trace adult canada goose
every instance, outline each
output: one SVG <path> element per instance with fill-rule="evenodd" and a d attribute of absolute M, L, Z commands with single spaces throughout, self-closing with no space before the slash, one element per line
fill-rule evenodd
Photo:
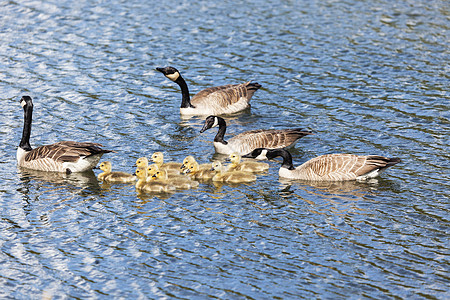
<path fill-rule="evenodd" d="M 162 182 L 158 182 L 154 180 L 148 181 L 147 180 L 147 168 L 143 167 L 137 167 L 135 174 L 137 176 L 138 180 L 135 186 L 137 190 L 150 193 L 154 192 L 161 193 L 165 192 L 166 193 L 175 191 L 175 187 Z"/>
<path fill-rule="evenodd" d="M 182 176 L 170 177 L 169 176 L 166 170 L 159 169 L 152 177 L 158 182 L 160 182 L 168 185 L 173 186 L 177 189 L 189 189 L 194 188 L 199 186 L 198 182 L 190 179 L 190 178 L 186 176 Z"/>
<path fill-rule="evenodd" d="M 176 68 L 170 66 L 163 68 L 155 68 L 168 78 L 176 83 L 180 86 L 182 94 L 182 101 L 180 111 L 181 115 L 206 115 L 215 114 L 219 115 L 224 114 L 230 114 L 238 112 L 250 107 L 249 102 L 253 95 L 261 86 L 261 84 L 248 82 L 240 84 L 228 85 L 213 87 L 205 89 L 196 94 L 192 99 L 190 99 L 189 90 L 187 85 L 184 79 Z"/>
<path fill-rule="evenodd" d="M 222 117 L 216 116 L 208 116 L 203 127 L 200 132 L 201 133 L 211 128 L 218 126 L 219 128 L 214 140 L 214 146 L 217 153 L 224 154 L 230 154 L 234 152 L 243 155 L 250 153 L 253 150 L 257 148 L 266 148 L 271 149 L 288 147 L 293 145 L 299 139 L 313 132 L 302 129 L 285 129 L 279 130 L 273 129 L 263 130 L 263 129 L 247 131 L 239 134 L 231 138 L 227 141 L 224 140 L 224 136 L 226 131 L 226 122 Z"/>
<path fill-rule="evenodd" d="M 112 172 L 112 165 L 110 161 L 105 161 L 101 163 L 100 162 L 99 169 L 103 171 L 103 173 L 101 173 L 97 176 L 98 180 L 107 182 L 116 183 L 126 183 L 135 182 L 136 180 L 136 176 L 125 172 L 116 171 Z"/>
<path fill-rule="evenodd" d="M 241 157 L 238 153 L 234 152 L 234 153 L 230 154 L 229 158 L 231 162 L 231 163 L 228 167 L 229 172 L 230 171 L 237 171 L 256 172 L 261 172 L 265 171 L 269 169 L 269 164 L 261 162 L 251 161 L 241 161 Z"/>
<path fill-rule="evenodd" d="M 387 168 L 400 162 L 400 158 L 391 158 L 375 155 L 360 156 L 352 154 L 329 154 L 320 156 L 312 159 L 295 168 L 292 162 L 292 156 L 286 149 L 267 149 L 259 148 L 244 156 L 259 159 L 271 159 L 280 156 L 284 159 L 279 170 L 279 176 L 285 178 L 315 181 L 341 181 L 354 180 L 363 181 L 377 176 Z"/>
<path fill-rule="evenodd" d="M 181 167 L 182 172 L 185 173 L 184 170 L 188 169 L 188 167 L 192 164 L 197 162 L 193 156 L 189 155 L 183 161 L 183 163 Z M 211 163 L 201 164 L 199 164 L 197 163 L 199 169 L 211 169 Z"/>
<path fill-rule="evenodd" d="M 239 171 L 224 171 L 224 169 L 222 165 L 219 161 L 215 161 L 212 165 L 212 168 L 216 173 L 212 179 L 214 181 L 224 182 L 235 183 L 245 183 L 252 182 L 256 180 L 256 176 L 253 174 L 249 172 Z"/>
<path fill-rule="evenodd" d="M 211 180 L 214 176 L 216 173 L 215 171 L 211 169 L 211 165 L 210 163 L 207 169 L 203 168 L 200 168 L 200 165 L 195 161 L 191 162 L 186 162 L 186 167 L 183 172 L 188 175 L 191 179 L 196 180 L 204 181 Z"/>
<path fill-rule="evenodd" d="M 74 172 L 82 172 L 93 169 L 98 163 L 101 157 L 105 153 L 114 152 L 114 151 L 102 149 L 102 145 L 97 143 L 85 142 L 64 141 L 42 146 L 32 149 L 29 142 L 31 133 L 32 116 L 33 108 L 33 103 L 31 97 L 27 96 L 23 96 L 20 101 L 24 111 L 24 124 L 22 136 L 16 155 L 19 167 L 42 171 L 51 171 L 71 173 Z"/>
<path fill-rule="evenodd" d="M 160 168 L 158 169 L 164 169 L 168 171 L 169 173 L 174 174 L 180 174 L 182 163 L 174 162 L 164 162 L 164 156 L 162 152 L 156 152 L 152 154 L 151 158 L 154 163 Z"/>

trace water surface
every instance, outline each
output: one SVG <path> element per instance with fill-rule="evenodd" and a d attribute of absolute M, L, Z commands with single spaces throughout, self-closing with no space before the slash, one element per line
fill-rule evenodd
<path fill-rule="evenodd" d="M 253 1 L 244 2 L 226 1 L 163 1 L 144 3 L 140 1 L 2 1 L 0 7 L 0 85 L 4 106 L 0 119 L 1 154 L 0 293 L 1 298 L 157 298 L 282 299 L 315 298 L 338 299 L 357 298 L 444 299 L 449 297 L 449 70 L 449 9 L 447 1 Z M 212 145 L 215 129 L 199 134 L 204 118 L 180 119 L 179 111 L 181 95 L 178 87 L 154 69 L 168 64 L 180 69 L 193 93 L 210 86 L 255 80 L 264 86 L 253 97 L 251 110 L 227 118 L 229 136 L 249 129 L 299 127 L 315 131 L 315 135 L 303 138 L 292 151 L 295 165 L 321 154 L 342 152 L 401 157 L 402 163 L 391 168 L 377 180 L 367 183 L 310 184 L 278 178 L 279 161 L 270 162 L 271 168 L 254 183 L 241 185 L 200 184 L 199 188 L 170 195 L 139 195 L 132 185 L 110 185 L 98 183 L 96 173 L 64 175 L 20 170 L 16 165 L 15 152 L 20 139 L 24 115 L 18 101 L 23 94 L 32 96 L 35 104 L 31 144 L 35 146 L 63 140 L 96 141 L 117 152 L 103 158 L 113 161 L 116 170 L 132 172 L 135 159 L 162 150 L 168 159 L 180 161 L 191 153 L 204 163 L 217 159 Z"/>

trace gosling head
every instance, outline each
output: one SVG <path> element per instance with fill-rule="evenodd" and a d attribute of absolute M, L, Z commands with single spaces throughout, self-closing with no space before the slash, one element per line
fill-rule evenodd
<path fill-rule="evenodd" d="M 212 167 L 211 170 L 218 172 L 222 171 L 222 165 L 220 161 L 215 161 L 212 163 Z"/>
<path fill-rule="evenodd" d="M 180 76 L 180 75 L 179 71 L 175 68 L 170 66 L 162 68 L 158 67 L 155 69 L 159 71 L 162 73 L 169 79 L 175 82 Z"/>
<path fill-rule="evenodd" d="M 241 158 L 241 157 L 238 153 L 234 152 L 229 155 L 229 160 L 234 164 L 238 164 L 240 162 Z"/>
<path fill-rule="evenodd" d="M 134 175 L 139 179 L 145 180 L 147 177 L 147 169 L 142 167 L 138 167 L 135 172 Z"/>
<path fill-rule="evenodd" d="M 159 168 L 156 164 L 153 164 L 149 165 L 147 169 L 147 173 L 149 177 L 153 176 L 158 170 L 159 172 Z"/>
<path fill-rule="evenodd" d="M 145 157 L 140 157 L 142 158 L 138 158 L 135 165 L 137 167 L 147 167 L 148 165 L 148 159 Z"/>
<path fill-rule="evenodd" d="M 163 153 L 161 152 L 156 152 L 152 154 L 151 158 L 153 162 L 159 164 L 159 163 L 162 164 L 164 159 Z"/>
<path fill-rule="evenodd" d="M 111 172 L 112 168 L 112 165 L 110 161 L 105 161 L 103 162 L 99 165 L 99 169 L 105 172 Z"/>

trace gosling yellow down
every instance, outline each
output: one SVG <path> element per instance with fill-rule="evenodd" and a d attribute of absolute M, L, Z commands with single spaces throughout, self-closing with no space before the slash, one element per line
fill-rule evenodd
<path fill-rule="evenodd" d="M 138 190 L 143 192 L 152 193 L 166 193 L 175 191 L 175 187 L 164 183 L 155 181 L 155 180 L 148 182 L 147 181 L 147 168 L 139 167 L 138 167 L 135 172 L 136 177 L 137 176 L 138 180 L 135 186 L 137 191 Z"/>
<path fill-rule="evenodd" d="M 101 173 L 97 176 L 98 180 L 106 182 L 115 183 L 128 183 L 135 182 L 137 177 L 133 175 L 125 172 L 116 171 L 112 172 L 112 165 L 110 161 L 104 161 L 99 165 L 99 169 L 103 171 L 103 173 Z"/>
<path fill-rule="evenodd" d="M 212 168 L 216 173 L 212 179 L 214 181 L 222 182 L 235 183 L 245 183 L 252 182 L 256 180 L 256 176 L 253 174 L 249 172 L 239 171 L 224 171 L 224 169 L 220 161 L 216 161 L 212 163 Z"/>
<path fill-rule="evenodd" d="M 251 161 L 241 161 L 241 157 L 237 152 L 233 152 L 235 153 L 230 154 L 229 158 L 231 162 L 228 167 L 229 172 L 230 171 L 243 171 L 255 173 L 256 172 L 263 172 L 268 170 L 269 168 L 269 164 L 261 162 Z"/>

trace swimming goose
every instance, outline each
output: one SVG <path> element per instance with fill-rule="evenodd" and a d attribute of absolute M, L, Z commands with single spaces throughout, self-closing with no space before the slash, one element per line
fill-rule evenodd
<path fill-rule="evenodd" d="M 156 152 L 152 154 L 151 158 L 154 163 L 160 168 L 158 169 L 164 169 L 168 171 L 169 173 L 174 174 L 180 174 L 182 163 L 174 162 L 164 162 L 164 156 L 162 152 Z"/>
<path fill-rule="evenodd" d="M 207 169 L 203 168 L 200 168 L 200 165 L 195 161 L 192 162 L 188 162 L 186 163 L 186 167 L 183 172 L 188 175 L 191 179 L 195 180 L 199 180 L 203 181 L 210 180 L 213 178 L 216 173 L 214 170 L 211 170 L 211 165 L 210 163 Z"/>
<path fill-rule="evenodd" d="M 400 162 L 400 158 L 390 158 L 374 155 L 361 156 L 350 154 L 329 154 L 320 156 L 312 159 L 295 168 L 293 166 L 291 153 L 284 149 L 267 149 L 259 148 L 244 156 L 259 159 L 272 159 L 279 156 L 283 157 L 283 162 L 279 171 L 279 176 L 285 178 L 315 181 L 341 181 L 354 180 L 363 181 L 377 176 L 387 168 Z"/>
<path fill-rule="evenodd" d="M 212 179 L 214 181 L 226 182 L 235 183 L 245 183 L 252 182 L 256 180 L 256 176 L 253 174 L 249 172 L 239 171 L 225 171 L 223 166 L 222 166 L 221 162 L 217 161 L 216 161 L 212 163 L 212 168 L 216 173 Z"/>
<path fill-rule="evenodd" d="M 268 149 L 282 148 L 294 145 L 297 140 L 307 135 L 313 134 L 312 132 L 301 129 L 286 129 L 278 130 L 274 129 L 262 130 L 264 129 L 247 131 L 239 134 L 231 138 L 227 141 L 224 140 L 224 136 L 226 131 L 226 122 L 222 117 L 216 116 L 208 116 L 203 127 L 200 132 L 201 133 L 211 128 L 218 126 L 219 130 L 214 139 L 214 146 L 217 153 L 224 154 L 230 154 L 235 152 L 241 155 L 244 155 L 249 153 L 256 148 L 270 148 Z"/>
<path fill-rule="evenodd" d="M 183 163 L 181 167 L 182 172 L 185 173 L 184 170 L 188 169 L 188 168 L 191 164 L 196 163 L 196 161 L 194 157 L 190 155 L 183 160 Z M 202 164 L 198 164 L 197 162 L 199 170 L 200 169 L 211 169 L 211 163 Z"/>
<path fill-rule="evenodd" d="M 205 89 L 196 94 L 192 99 L 190 99 L 189 90 L 187 85 L 184 79 L 176 68 L 170 66 L 163 68 L 155 68 L 168 78 L 176 83 L 180 86 L 182 94 L 182 101 L 180 111 L 181 115 L 206 115 L 215 114 L 219 115 L 224 114 L 230 114 L 241 111 L 249 107 L 250 107 L 249 102 L 253 95 L 261 86 L 261 84 L 248 82 L 240 84 L 219 86 Z"/>
<path fill-rule="evenodd" d="M 261 162 L 249 161 L 241 161 L 241 157 L 238 153 L 234 152 L 234 153 L 230 154 L 229 158 L 231 162 L 232 163 L 228 166 L 228 170 L 233 171 L 237 171 L 256 172 L 261 172 L 265 171 L 269 169 L 269 164 Z"/>
<path fill-rule="evenodd" d="M 82 172 L 93 169 L 98 163 L 101 157 L 105 153 L 113 152 L 115 151 L 102 149 L 102 145 L 97 143 L 85 142 L 64 141 L 42 146 L 32 149 L 29 142 L 31 133 L 32 116 L 33 108 L 33 103 L 31 97 L 27 96 L 23 96 L 20 101 L 24 111 L 24 124 L 22 136 L 16 155 L 19 167 L 42 171 L 51 171 L 71 173 L 74 172 Z"/>
<path fill-rule="evenodd" d="M 175 191 L 175 187 L 161 182 L 158 182 L 154 180 L 148 182 L 147 179 L 147 169 L 144 167 L 137 167 L 135 174 L 137 176 L 138 180 L 135 186 L 137 190 L 139 190 L 145 192 L 150 192 L 148 193 L 155 192 L 160 193 L 164 192 L 166 193 Z"/>
<path fill-rule="evenodd" d="M 136 176 L 125 172 L 116 171 L 112 172 L 112 165 L 110 161 L 105 161 L 101 163 L 100 162 L 99 169 L 103 171 L 103 173 L 101 173 L 97 176 L 98 180 L 107 182 L 118 183 L 128 183 L 136 181 Z"/>
<path fill-rule="evenodd" d="M 161 169 L 156 172 L 152 177 L 158 182 L 160 182 L 174 187 L 177 189 L 189 189 L 194 188 L 199 186 L 199 182 L 192 180 L 188 177 L 183 175 L 173 176 L 169 176 L 166 170 Z"/>

